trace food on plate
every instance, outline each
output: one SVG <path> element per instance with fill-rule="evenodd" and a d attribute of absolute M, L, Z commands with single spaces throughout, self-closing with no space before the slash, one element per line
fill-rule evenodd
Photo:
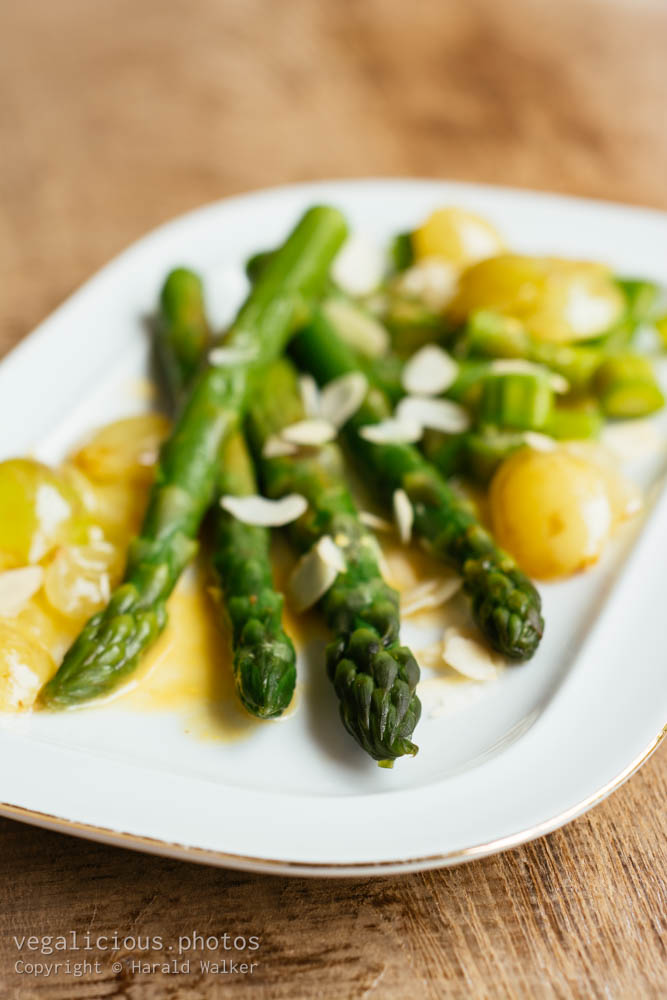
<path fill-rule="evenodd" d="M 544 452 L 523 446 L 502 463 L 491 481 L 490 492 L 491 521 L 494 534 L 500 544 L 515 557 L 531 576 L 541 579 L 554 578 L 571 574 L 597 561 L 609 538 L 614 522 L 612 503 L 604 476 L 593 464 L 561 448 Z"/>
<path fill-rule="evenodd" d="M 296 682 L 296 654 L 293 643 L 282 627 L 283 597 L 273 586 L 270 556 L 270 534 L 265 526 L 243 523 L 218 504 L 212 506 L 212 562 L 232 630 L 233 668 L 237 693 L 242 703 L 251 714 L 263 718 L 277 717 L 290 705 Z M 194 273 L 181 268 L 170 273 L 163 287 L 156 334 L 159 356 L 175 405 L 188 388 L 205 359 L 205 352 L 210 346 L 211 334 L 205 311 L 202 282 Z M 217 495 L 247 496 L 257 493 L 256 477 L 242 432 L 237 427 L 224 443 L 219 460 Z"/>
<path fill-rule="evenodd" d="M 276 719 L 294 703 L 299 624 L 318 611 L 329 634 L 324 658 L 345 728 L 363 750 L 383 766 L 416 753 L 420 669 L 455 672 L 473 687 L 503 677 L 509 664 L 532 659 L 545 629 L 540 596 L 531 578 L 550 582 L 583 571 L 602 556 L 620 524 L 642 507 L 637 488 L 619 472 L 621 438 L 631 459 L 638 455 L 627 426 L 653 428 L 652 416 L 665 406 L 658 356 L 666 349 L 660 290 L 651 281 L 617 276 L 602 263 L 512 252 L 492 223 L 459 206 L 438 208 L 410 232 L 399 233 L 385 253 L 363 234 L 351 234 L 338 209 L 320 206 L 308 210 L 280 248 L 260 248 L 245 266 L 252 288 L 228 331 L 210 329 L 201 277 L 183 266 L 169 272 L 161 289 L 153 339 L 175 421 L 154 412 L 123 418 L 95 431 L 57 470 L 28 457 L 0 462 L 0 710 L 66 709 L 118 691 L 167 624 L 170 594 L 201 543 L 214 597 L 206 641 L 230 643 L 234 685 L 246 719 Z M 401 616 L 411 622 L 437 615 L 442 639 L 413 654 L 399 639 Z M 271 529 L 283 532 L 296 560 L 289 575 L 275 571 Z"/>
<path fill-rule="evenodd" d="M 509 556 L 499 550 L 490 534 L 479 522 L 472 508 L 416 447 L 397 438 L 392 442 L 377 443 L 363 435 L 364 428 L 384 422 L 390 414 L 389 402 L 379 387 L 372 382 L 365 401 L 344 427 L 350 447 L 373 477 L 382 495 L 391 497 L 396 489 L 403 489 L 414 508 L 414 531 L 432 551 L 462 574 L 465 592 L 470 596 L 473 616 L 481 630 L 493 647 L 511 659 L 520 660 L 530 658 L 535 652 L 543 631 L 539 594 Z M 323 383 L 357 369 L 358 361 L 323 313 L 315 314 L 309 325 L 294 338 L 293 349 L 298 362 Z"/>
<path fill-rule="evenodd" d="M 250 432 L 260 464 L 264 488 L 270 498 L 296 492 L 308 501 L 307 511 L 287 528 L 297 550 L 317 553 L 300 586 L 306 586 L 302 602 L 318 599 L 333 636 L 326 650 L 327 671 L 339 698 L 341 718 L 347 730 L 371 757 L 386 765 L 404 754 L 414 755 L 418 749 L 410 739 L 422 709 L 415 692 L 420 670 L 412 653 L 399 640 L 398 594 L 383 580 L 379 565 L 377 541 L 363 524 L 346 484 L 343 457 L 337 445 L 330 443 L 281 456 L 267 457 L 263 453 L 267 441 L 286 427 L 303 419 L 304 411 L 295 370 L 283 359 L 269 368 L 263 379 L 263 392 L 250 400 Z M 322 594 L 318 587 L 318 572 L 323 572 L 328 586 Z M 325 537 L 333 552 L 316 552 Z"/>
<path fill-rule="evenodd" d="M 131 543 L 123 582 L 114 592 L 105 610 L 90 619 L 41 694 L 46 707 L 63 708 L 107 694 L 135 669 L 142 654 L 160 634 L 167 622 L 166 602 L 181 573 L 197 551 L 196 536 L 217 487 L 220 449 L 229 431 L 237 422 L 253 371 L 281 353 L 308 296 L 315 295 L 326 278 L 332 260 L 346 234 L 344 218 L 335 210 L 319 206 L 308 211 L 260 276 L 238 314 L 227 340 L 230 347 L 247 354 L 246 360 L 230 364 L 208 364 L 194 382 L 172 432 L 162 448 L 148 506 L 139 536 Z"/>

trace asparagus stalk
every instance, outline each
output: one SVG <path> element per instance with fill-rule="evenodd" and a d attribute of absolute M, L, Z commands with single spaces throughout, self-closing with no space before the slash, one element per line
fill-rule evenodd
<path fill-rule="evenodd" d="M 236 689 L 241 702 L 251 714 L 263 718 L 278 717 L 290 704 L 296 681 L 296 656 L 293 644 L 282 628 L 283 596 L 274 589 L 270 556 L 270 534 L 266 528 L 245 524 L 235 519 L 215 503 L 211 511 L 213 535 L 213 566 L 232 628 L 233 668 Z M 184 269 L 178 269 L 167 276 L 161 296 L 161 309 L 156 334 L 156 344 L 175 404 L 189 384 L 210 341 L 210 331 L 205 312 L 202 284 L 198 276 Z M 249 495 L 257 492 L 254 470 L 242 431 L 238 428 L 224 441 L 218 477 L 218 494 Z"/>
<path fill-rule="evenodd" d="M 179 268 L 170 272 L 163 286 L 160 296 L 160 307 L 156 323 L 155 340 L 156 351 L 173 403 L 179 402 L 185 389 L 190 385 L 202 362 L 204 352 L 211 339 L 211 333 L 205 313 L 202 284 L 198 275 L 186 268 Z"/>
<path fill-rule="evenodd" d="M 471 597 L 473 617 L 491 645 L 511 659 L 523 660 L 533 656 L 544 628 L 539 595 L 529 579 L 519 570 L 511 557 L 498 548 L 491 536 L 480 524 L 471 508 L 414 446 L 403 444 L 377 444 L 365 439 L 359 432 L 366 425 L 377 423 L 391 415 L 386 395 L 373 383 L 362 407 L 346 424 L 345 431 L 351 448 L 360 460 L 368 478 L 376 482 L 386 500 L 398 488 L 405 490 L 413 506 L 415 531 L 432 551 L 462 573 L 465 591 Z M 353 351 L 344 343 L 320 311 L 316 311 L 310 323 L 292 342 L 292 350 L 300 365 L 322 383 L 357 369 L 358 365 Z"/>
<path fill-rule="evenodd" d="M 399 644 L 398 594 L 383 581 L 378 564 L 376 539 L 363 525 L 345 483 L 343 461 L 339 448 L 334 444 L 290 455 L 270 458 L 263 454 L 266 441 L 286 426 L 305 417 L 294 368 L 284 358 L 271 366 L 262 376 L 262 392 L 253 395 L 249 408 L 250 437 L 260 465 L 265 492 L 274 499 L 295 491 L 308 499 L 308 510 L 289 529 L 293 544 L 304 552 L 324 536 L 331 536 L 344 554 L 346 567 L 319 602 L 328 624 L 336 636 L 327 648 L 327 670 L 340 702 L 341 717 L 346 729 L 369 755 L 386 766 L 399 756 L 418 752 L 410 738 L 421 711 L 415 690 L 419 677 L 419 667 L 409 650 Z"/>
<path fill-rule="evenodd" d="M 107 607 L 90 619 L 66 655 L 57 673 L 42 691 L 42 702 L 53 709 L 71 706 L 108 693 L 135 669 L 141 656 L 166 625 L 166 601 L 182 571 L 196 551 L 196 537 L 204 515 L 213 498 L 218 481 L 220 446 L 236 425 L 245 400 L 249 373 L 280 355 L 306 302 L 321 292 L 333 259 L 347 233 L 342 215 L 332 208 L 316 207 L 307 212 L 258 279 L 237 316 L 227 342 L 249 359 L 234 365 L 208 365 L 198 375 L 173 430 L 162 449 L 145 518 L 138 538 L 131 544 L 123 583 L 113 594 Z"/>

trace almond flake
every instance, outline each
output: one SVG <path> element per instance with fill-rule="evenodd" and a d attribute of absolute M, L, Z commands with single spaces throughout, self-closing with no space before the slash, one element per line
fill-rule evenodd
<path fill-rule="evenodd" d="M 450 303 L 456 289 L 458 278 L 458 272 L 455 266 L 437 257 L 424 257 L 405 271 L 397 280 L 395 286 L 400 293 L 408 297 L 420 299 L 427 307 L 435 312 L 440 312 Z"/>
<path fill-rule="evenodd" d="M 320 556 L 326 563 L 334 568 L 339 572 L 345 572 L 347 568 L 345 557 L 335 540 L 328 535 L 320 537 L 315 547 Z M 348 538 L 345 542 L 349 542 Z"/>
<path fill-rule="evenodd" d="M 359 435 L 366 440 L 375 444 L 391 444 L 412 443 L 417 441 L 421 438 L 423 431 L 421 425 L 412 420 L 390 418 L 374 424 L 367 425 L 359 429 Z"/>
<path fill-rule="evenodd" d="M 288 587 L 290 604 L 297 612 L 301 612 L 314 605 L 332 586 L 340 572 L 344 572 L 346 568 L 344 557 L 330 536 L 323 536 L 297 563 L 289 578 Z"/>
<path fill-rule="evenodd" d="M 311 374 L 303 374 L 299 376 L 299 385 L 300 393 L 306 417 L 311 418 L 318 418 L 321 414 L 320 391 L 316 381 Z"/>
<path fill-rule="evenodd" d="M 369 511 L 359 510 L 359 520 L 366 526 L 373 530 L 381 531 L 389 533 L 394 533 L 396 527 L 391 522 Z"/>
<path fill-rule="evenodd" d="M 449 601 L 463 587 L 461 578 L 453 576 L 449 578 L 433 578 L 422 582 L 413 587 L 402 595 L 401 606 L 401 613 L 405 618 L 425 610 L 434 609 L 440 607 Z"/>
<path fill-rule="evenodd" d="M 277 500 L 269 499 L 260 495 L 236 496 L 227 495 L 220 498 L 220 506 L 229 512 L 235 518 L 243 523 L 267 527 L 282 526 L 297 520 L 305 511 L 308 505 L 305 497 L 299 494 L 290 494 Z"/>
<path fill-rule="evenodd" d="M 263 456 L 267 458 L 282 457 L 298 453 L 298 447 L 290 442 L 283 440 L 280 436 L 273 434 L 265 442 L 262 451 Z"/>
<path fill-rule="evenodd" d="M 471 634 L 456 627 L 452 626 L 445 631 L 443 643 L 443 659 L 449 666 L 470 679 L 481 681 L 493 680 L 498 677 L 505 662 L 500 655 L 492 651 Z"/>
<path fill-rule="evenodd" d="M 332 278 L 341 289 L 353 296 L 360 296 L 368 294 L 375 290 L 381 282 L 384 271 L 384 256 L 380 247 L 370 238 L 362 233 L 352 233 L 334 260 L 331 270 Z"/>
<path fill-rule="evenodd" d="M 525 359 L 517 358 L 499 358 L 491 361 L 489 370 L 496 374 L 542 374 L 548 376 L 553 391 L 559 394 L 566 394 L 570 388 L 570 383 L 564 376 L 550 371 L 542 365 Z"/>
<path fill-rule="evenodd" d="M 443 645 L 443 641 L 439 640 L 415 652 L 415 657 L 421 669 L 437 669 L 442 667 Z"/>
<path fill-rule="evenodd" d="M 390 345 L 390 340 L 388 332 L 382 324 L 353 304 L 343 299 L 328 299 L 321 308 L 323 312 L 338 334 L 347 344 L 356 350 L 370 357 L 377 357 L 386 354 Z"/>
<path fill-rule="evenodd" d="M 316 447 L 322 445 L 336 438 L 336 427 L 328 421 L 318 418 L 313 418 L 296 422 L 283 428 L 280 433 L 280 437 L 285 441 L 297 446 Z"/>
<path fill-rule="evenodd" d="M 39 591 L 43 582 L 44 572 L 42 566 L 28 566 L 9 570 L 0 573 L 0 617 L 14 617 L 20 612 L 28 601 Z"/>
<path fill-rule="evenodd" d="M 547 452 L 556 450 L 557 446 L 556 440 L 548 435 L 532 431 L 528 431 L 523 434 L 523 439 L 526 445 L 537 451 Z"/>
<path fill-rule="evenodd" d="M 406 492 L 402 489 L 396 489 L 393 494 L 393 508 L 394 518 L 401 541 L 406 544 L 410 541 L 414 519 L 414 510 L 411 502 Z"/>
<path fill-rule="evenodd" d="M 424 428 L 428 428 L 446 433 L 455 434 L 465 432 L 470 426 L 470 418 L 468 413 L 462 406 L 449 400 L 411 396 L 406 396 L 399 403 L 396 410 L 396 416 L 399 421 L 406 421 L 415 423 Z"/>
<path fill-rule="evenodd" d="M 452 385 L 456 378 L 459 370 L 459 366 L 448 353 L 436 344 L 426 344 L 411 357 L 404 367 L 402 375 L 402 385 L 409 394 L 425 396 L 432 396 L 439 395 Z"/>
<path fill-rule="evenodd" d="M 320 417 L 328 421 L 338 428 L 343 426 L 357 411 L 363 402 L 368 390 L 368 382 L 365 376 L 360 372 L 352 372 L 331 380 L 322 390 L 320 398 Z"/>
<path fill-rule="evenodd" d="M 210 364 L 221 367 L 245 364 L 256 360 L 257 356 L 257 352 L 256 348 L 247 347 L 223 346 L 225 345 L 210 349 L 208 357 Z"/>

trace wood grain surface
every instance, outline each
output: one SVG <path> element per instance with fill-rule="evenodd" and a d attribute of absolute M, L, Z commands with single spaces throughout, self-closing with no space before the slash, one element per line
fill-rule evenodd
<path fill-rule="evenodd" d="M 110 0 L 2 1 L 0 41 L 0 354 L 7 350 L 88 276 L 145 230 L 200 203 L 249 188 L 318 177 L 408 175 L 459 178 L 573 192 L 667 208 L 667 5 L 661 0 L 513 0 L 504 4 L 488 0 Z M 141 856 L 0 820 L 0 998 L 85 998 L 342 998 L 646 998 L 665 996 L 667 751 L 661 751 L 611 799 L 561 831 L 520 849 L 460 868 L 393 878 L 331 882 L 252 876 Z M 132 971 L 131 959 L 159 962 L 180 937 L 195 933 L 258 936 L 257 952 L 229 953 L 235 961 L 258 961 L 253 974 L 205 972 L 197 964 L 205 954 L 189 949 L 190 974 Z M 14 937 L 72 932 L 100 935 L 161 935 L 165 949 L 80 952 L 47 957 L 18 951 Z M 99 960 L 100 972 L 35 976 L 15 972 L 16 960 Z"/>

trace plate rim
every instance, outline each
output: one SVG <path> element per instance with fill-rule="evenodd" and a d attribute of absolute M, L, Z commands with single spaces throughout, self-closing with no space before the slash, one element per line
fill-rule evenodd
<path fill-rule="evenodd" d="M 503 837 L 457 850 L 408 859 L 358 863 L 304 862 L 262 858 L 252 855 L 244 855 L 171 842 L 160 838 L 137 835 L 0 802 L 0 816 L 35 827 L 106 845 L 193 863 L 263 874 L 316 878 L 343 878 L 397 875 L 459 865 L 511 850 L 556 831 L 584 814 L 602 802 L 634 775 L 658 749 L 667 735 L 667 722 L 662 729 L 633 761 L 601 788 L 566 810 L 538 824 Z"/>

